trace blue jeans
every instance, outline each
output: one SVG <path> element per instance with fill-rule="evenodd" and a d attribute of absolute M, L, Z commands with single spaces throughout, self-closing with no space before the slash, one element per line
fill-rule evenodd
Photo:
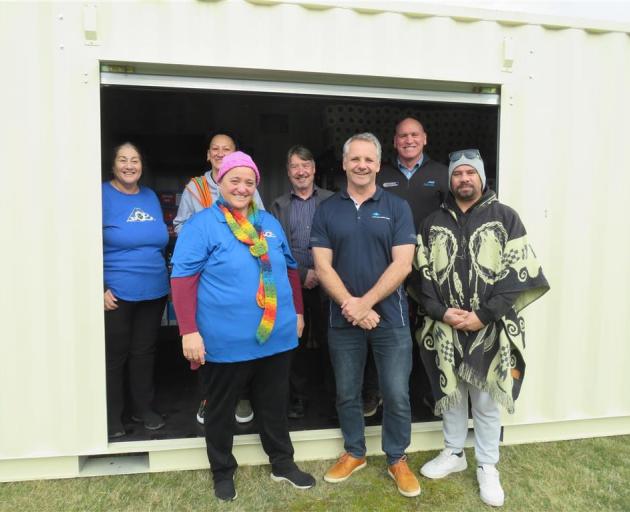
<path fill-rule="evenodd" d="M 344 438 L 345 451 L 358 458 L 364 457 L 366 452 L 362 398 L 363 377 L 368 344 L 371 344 L 378 374 L 378 378 L 383 400 L 382 449 L 386 453 L 388 464 L 396 463 L 403 455 L 410 442 L 411 424 L 411 411 L 409 399 L 409 380 L 412 364 L 412 343 L 409 326 L 394 328 L 378 327 L 372 330 L 364 330 L 357 327 L 329 328 L 329 348 L 335 375 L 337 395 L 336 403 L 341 428 Z"/>

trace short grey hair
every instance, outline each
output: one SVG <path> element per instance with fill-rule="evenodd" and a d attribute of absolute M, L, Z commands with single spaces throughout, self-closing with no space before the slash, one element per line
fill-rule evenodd
<path fill-rule="evenodd" d="M 304 146 L 300 145 L 294 145 L 288 150 L 287 157 L 287 165 L 288 167 L 291 157 L 295 155 L 302 160 L 309 161 L 314 163 L 315 161 L 313 154 L 309 149 Z"/>
<path fill-rule="evenodd" d="M 369 132 L 364 132 L 352 136 L 344 143 L 343 148 L 343 152 L 342 156 L 345 159 L 349 151 L 349 147 L 352 142 L 359 140 L 368 142 L 373 144 L 376 148 L 377 156 L 379 163 L 381 160 L 381 145 L 377 137 L 373 134 Z"/>

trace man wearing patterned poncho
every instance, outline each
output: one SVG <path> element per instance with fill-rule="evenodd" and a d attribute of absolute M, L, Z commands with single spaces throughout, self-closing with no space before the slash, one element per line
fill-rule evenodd
<path fill-rule="evenodd" d="M 501 423 L 499 404 L 512 413 L 525 375 L 524 346 L 524 323 L 519 311 L 548 291 L 549 287 L 527 238 L 525 229 L 515 211 L 499 202 L 494 192 L 486 188 L 484 165 L 478 150 L 462 150 L 450 154 L 449 177 L 450 194 L 441 207 L 426 219 L 418 236 L 418 246 L 414 263 L 415 270 L 409 292 L 416 298 L 427 317 L 417 335 L 422 359 L 430 379 L 436 402 L 435 414 L 442 414 L 446 449 L 420 469 L 427 478 L 441 478 L 468 467 L 463 448 L 467 432 L 469 394 L 471 399 L 474 425 L 477 472 L 481 498 L 485 503 L 494 506 L 503 506 L 504 494 L 495 465 L 498 461 Z"/>

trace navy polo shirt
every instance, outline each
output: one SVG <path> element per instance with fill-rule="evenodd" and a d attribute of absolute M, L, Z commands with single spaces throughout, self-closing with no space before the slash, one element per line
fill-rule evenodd
<path fill-rule="evenodd" d="M 311 247 L 321 247 L 333 249 L 333 267 L 341 279 L 349 293 L 356 297 L 361 297 L 372 288 L 392 261 L 392 247 L 399 245 L 416 244 L 416 235 L 411 210 L 407 202 L 377 186 L 375 194 L 357 209 L 353 200 L 345 190 L 338 192 L 320 204 L 315 213 L 311 230 L 310 243 Z M 408 305 L 402 283 L 393 293 L 374 306 L 374 310 L 381 316 L 380 327 L 399 327 L 408 325 Z M 345 327 L 351 325 L 343 316 L 339 305 L 331 301 L 329 325 L 333 327 Z"/>

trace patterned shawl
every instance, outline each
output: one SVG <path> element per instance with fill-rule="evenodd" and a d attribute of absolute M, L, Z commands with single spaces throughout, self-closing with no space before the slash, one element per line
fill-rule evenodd
<path fill-rule="evenodd" d="M 514 402 L 518 396 L 525 375 L 525 326 L 520 311 L 549 290 L 549 286 L 526 235 L 526 231 L 515 211 L 499 203 L 494 192 L 488 190 L 468 214 L 457 214 L 453 199 L 427 218 L 419 236 L 414 268 L 418 271 L 408 292 L 419 302 L 422 314 L 426 314 L 434 305 L 476 311 L 480 309 L 501 311 L 499 319 L 491 321 L 479 331 L 469 333 L 457 330 L 440 320 L 427 316 L 416 336 L 436 401 L 435 414 L 441 414 L 463 399 L 457 388 L 458 380 L 462 379 L 479 389 L 487 392 L 511 414 L 514 410 Z M 508 305 L 502 308 L 496 305 L 502 301 Z"/>

